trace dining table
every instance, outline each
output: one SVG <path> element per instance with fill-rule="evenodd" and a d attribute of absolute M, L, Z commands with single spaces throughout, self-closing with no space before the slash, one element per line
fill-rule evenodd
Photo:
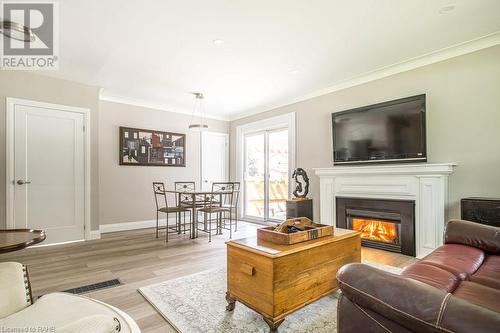
<path fill-rule="evenodd" d="M 45 240 L 46 236 L 44 230 L 22 229 L 4 229 L 0 231 L 0 254 L 20 250 L 30 246 L 41 242 Z"/>
<path fill-rule="evenodd" d="M 180 190 L 165 190 L 165 193 L 174 193 L 177 197 L 177 203 L 179 203 L 184 207 L 191 209 L 191 219 L 190 238 L 194 239 L 198 237 L 197 228 L 198 220 L 197 209 L 204 207 L 209 204 L 211 205 L 218 204 L 222 205 L 222 196 L 225 195 L 233 194 L 238 191 L 215 191 L 193 190 L 189 190 L 184 189 Z M 189 198 L 189 200 L 181 200 L 183 196 Z M 218 201 L 213 199 L 218 198 Z"/>

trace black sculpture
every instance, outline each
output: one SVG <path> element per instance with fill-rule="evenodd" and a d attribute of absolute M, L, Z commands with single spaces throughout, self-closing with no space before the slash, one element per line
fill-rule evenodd
<path fill-rule="evenodd" d="M 309 179 L 305 170 L 301 168 L 297 168 L 293 173 L 292 176 L 296 183 L 296 187 L 293 193 L 296 198 L 306 198 L 309 191 Z M 300 178 L 298 177 L 302 177 L 302 181 L 298 179 Z M 304 182 L 304 187 L 302 183 L 302 182 Z"/>

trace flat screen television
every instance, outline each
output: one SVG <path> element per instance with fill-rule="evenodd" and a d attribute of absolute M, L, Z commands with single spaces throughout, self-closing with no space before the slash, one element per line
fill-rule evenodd
<path fill-rule="evenodd" d="M 427 161 L 426 146 L 426 122 L 425 118 L 426 108 L 425 94 L 415 96 L 334 113 L 332 115 L 333 148 L 334 164 L 351 164 L 401 162 L 423 162 Z"/>

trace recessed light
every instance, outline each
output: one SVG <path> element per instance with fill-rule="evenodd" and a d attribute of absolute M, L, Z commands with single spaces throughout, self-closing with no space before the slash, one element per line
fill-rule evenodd
<path fill-rule="evenodd" d="M 221 39 L 214 39 L 213 42 L 214 45 L 220 45 L 224 44 L 224 41 Z"/>
<path fill-rule="evenodd" d="M 442 14 L 446 14 L 454 10 L 456 6 L 455 4 L 449 4 L 447 5 L 446 5 L 440 8 L 439 13 Z"/>

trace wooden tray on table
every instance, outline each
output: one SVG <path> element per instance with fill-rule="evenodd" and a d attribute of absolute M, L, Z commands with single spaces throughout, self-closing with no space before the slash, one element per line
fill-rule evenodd
<path fill-rule="evenodd" d="M 316 239 L 321 237 L 332 236 L 334 232 L 334 228 L 330 225 L 318 224 L 313 222 L 307 218 L 303 217 L 292 219 L 287 220 L 277 227 L 266 227 L 257 229 L 257 238 L 260 240 L 266 241 L 277 244 L 285 245 L 289 245 Z M 304 231 L 288 232 L 288 226 L 296 226 Z"/>

